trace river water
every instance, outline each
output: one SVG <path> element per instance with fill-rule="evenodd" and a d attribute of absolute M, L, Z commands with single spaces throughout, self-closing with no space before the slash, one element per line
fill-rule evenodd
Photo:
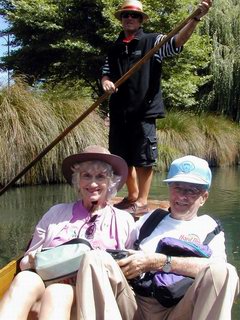
<path fill-rule="evenodd" d="M 1 267 L 24 250 L 30 238 L 36 223 L 47 209 L 53 205 L 53 204 L 75 200 L 75 196 L 70 186 L 66 185 L 42 185 L 40 186 L 28 187 L 11 189 L 1 196 L 0 203 L 0 267 Z M 216 218 L 220 219 L 225 231 L 226 245 L 229 262 L 236 266 L 240 275 L 240 172 L 240 167 L 228 168 L 213 169 L 213 180 L 209 198 L 204 206 L 201 210 L 202 213 L 207 213 Z M 160 174 L 159 173 L 154 175 L 150 196 L 151 199 L 166 200 L 168 192 L 166 184 L 161 181 L 166 177 L 166 173 Z M 240 298 L 233 308 L 233 315 L 232 319 L 236 320 L 240 318 Z M 118 195 L 125 195 L 125 188 Z"/>

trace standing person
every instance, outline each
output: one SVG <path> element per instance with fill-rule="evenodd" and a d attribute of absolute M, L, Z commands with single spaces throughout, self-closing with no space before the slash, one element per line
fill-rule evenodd
<path fill-rule="evenodd" d="M 81 316 L 77 319 L 91 320 L 96 319 L 118 319 L 131 320 L 222 320 L 231 319 L 231 310 L 233 302 L 239 292 L 239 279 L 235 268 L 226 261 L 224 231 L 215 232 L 217 224 L 215 220 L 208 215 L 199 215 L 198 211 L 205 203 L 208 197 L 212 177 L 210 169 L 206 160 L 193 156 L 185 156 L 172 162 L 166 181 L 169 187 L 170 212 L 157 225 L 147 237 L 140 242 L 140 251 L 131 251 L 129 256 L 116 262 L 103 252 L 91 251 L 85 255 L 78 273 L 78 284 L 75 291 L 80 307 Z M 155 290 L 148 290 L 147 295 L 134 294 L 127 280 L 131 280 L 149 272 L 153 274 L 164 271 L 165 275 L 181 275 L 193 278 L 191 286 L 187 289 L 182 299 L 176 304 L 169 307 L 164 306 L 157 299 Z M 170 237 L 176 241 L 187 240 L 191 247 L 200 248 L 206 236 L 213 235 L 213 229 L 215 235 L 209 243 L 207 248 L 212 253 L 204 257 L 167 254 L 155 251 L 159 243 L 165 239 Z M 135 230 L 132 235 L 134 241 L 137 239 L 142 226 L 151 217 L 151 213 L 147 213 L 137 221 Z M 128 302 L 128 313 L 124 312 L 126 303 Z M 88 270 L 87 275 L 82 272 Z M 95 299 L 88 299 L 94 295 Z"/>
<path fill-rule="evenodd" d="M 69 184 L 72 184 L 76 192 L 78 200 L 74 202 L 54 205 L 42 218 L 37 225 L 29 248 L 20 263 L 21 271 L 14 279 L 9 289 L 4 296 L 0 303 L 0 320 L 26 320 L 32 307 L 36 306 L 35 302 L 41 302 L 39 313 L 39 320 L 65 320 L 70 319 L 70 312 L 75 300 L 75 287 L 76 277 L 71 277 L 63 282 L 51 284 L 46 288 L 44 283 L 38 274 L 28 270 L 35 268 L 35 254 L 45 248 L 54 247 L 75 238 L 82 238 L 88 240 L 94 249 L 122 249 L 131 247 L 131 240 L 130 235 L 134 225 L 133 217 L 128 213 L 113 207 L 108 202 L 124 184 L 127 176 L 127 164 L 121 157 L 110 154 L 105 148 L 98 146 L 89 146 L 81 153 L 72 155 L 64 159 L 62 166 L 63 174 Z"/>
<path fill-rule="evenodd" d="M 160 85 L 160 81 L 162 70 L 162 62 L 166 57 L 170 57 L 181 52 L 184 44 L 188 41 L 200 20 L 208 11 L 212 4 L 212 0 L 207 0 L 201 1 L 200 5 L 201 13 L 188 22 L 186 26 L 175 36 L 162 46 L 159 51 L 152 56 L 147 62 L 116 90 L 114 83 L 122 76 L 150 50 L 164 38 L 164 35 L 159 33 L 145 33 L 142 28 L 142 24 L 149 18 L 143 10 L 141 2 L 136 0 L 126 0 L 115 14 L 116 18 L 121 21 L 123 30 L 116 41 L 109 49 L 107 57 L 103 69 L 101 83 L 105 92 L 112 93 L 109 101 L 110 117 L 109 148 L 111 152 L 120 156 L 125 159 L 129 168 L 127 183 L 128 195 L 119 203 L 115 205 L 119 208 L 124 209 L 132 213 L 140 213 L 148 211 L 147 202 L 153 174 L 152 168 L 156 161 L 157 157 L 156 119 L 164 117 L 164 109 Z"/>

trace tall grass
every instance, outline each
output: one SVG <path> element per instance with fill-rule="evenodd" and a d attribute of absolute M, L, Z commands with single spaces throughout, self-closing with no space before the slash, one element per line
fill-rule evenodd
<path fill-rule="evenodd" d="M 0 94 L 0 128 L 1 132 L 0 139 L 0 184 L 4 185 L 12 179 L 24 168 L 91 105 L 92 101 L 88 94 L 80 98 L 76 92 L 72 95 L 65 92 L 60 93 L 53 90 L 46 91 L 33 90 L 26 86 L 23 81 L 18 80 L 8 89 L 1 89 Z M 222 117 L 205 114 L 199 115 L 181 112 L 169 112 L 166 118 L 157 120 L 158 151 L 159 155 L 156 170 L 162 170 L 167 168 L 173 159 L 184 155 L 191 154 L 205 158 L 213 166 L 233 165 L 239 161 L 240 149 L 240 129 L 238 125 Z M 68 155 L 79 152 L 86 146 L 92 144 L 98 144 L 106 147 L 108 132 L 103 120 L 98 110 L 95 110 L 87 117 L 45 156 L 28 172 L 21 178 L 18 184 L 31 184 L 54 183 L 64 181 L 61 171 L 62 160 Z"/>
<path fill-rule="evenodd" d="M 22 81 L 19 80 L 8 89 L 3 89 L 0 93 L 0 128 L 1 132 L 0 139 L 0 184 L 4 185 L 13 178 L 27 165 L 66 128 L 91 104 L 91 100 L 78 99 L 74 101 L 61 99 L 54 100 L 30 90 Z M 58 182 L 63 181 L 61 170 L 61 164 L 63 159 L 70 154 L 80 152 L 86 145 L 95 144 L 107 145 L 107 133 L 102 120 L 97 112 L 93 112 L 85 119 L 26 174 L 18 182 L 18 184 L 30 184 Z"/>
<path fill-rule="evenodd" d="M 195 115 L 191 113 L 177 112 L 170 112 L 165 119 L 159 119 L 157 122 L 157 131 L 159 156 L 157 165 L 157 169 L 166 169 L 175 158 L 185 155 L 190 154 L 205 158 L 209 162 L 211 166 L 222 166 L 235 164 L 239 161 L 240 149 L 240 129 L 237 124 L 221 116 L 215 116 L 207 114 Z"/>

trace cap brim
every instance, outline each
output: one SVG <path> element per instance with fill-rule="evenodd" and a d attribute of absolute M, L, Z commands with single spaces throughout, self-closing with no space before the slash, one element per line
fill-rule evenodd
<path fill-rule="evenodd" d="M 62 171 L 65 178 L 69 184 L 72 184 L 72 172 L 73 174 L 72 168 L 74 164 L 83 162 L 96 160 L 99 161 L 105 162 L 112 166 L 114 174 L 120 176 L 120 181 L 118 185 L 117 190 L 120 190 L 122 186 L 123 186 L 127 179 L 128 171 L 128 167 L 126 162 L 121 157 L 114 155 L 110 154 L 96 153 L 83 153 L 79 154 L 75 154 L 68 157 L 63 160 L 62 167 Z"/>
<path fill-rule="evenodd" d="M 195 184 L 204 185 L 208 186 L 208 182 L 207 182 L 199 177 L 198 176 L 194 176 L 189 174 L 188 175 L 180 174 L 168 179 L 163 180 L 163 181 L 168 183 L 173 182 L 183 182 Z"/>

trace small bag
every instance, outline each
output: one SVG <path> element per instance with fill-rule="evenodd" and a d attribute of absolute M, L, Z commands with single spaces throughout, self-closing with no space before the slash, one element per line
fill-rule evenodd
<path fill-rule="evenodd" d="M 208 258 L 211 256 L 212 252 L 208 245 L 206 243 L 202 244 L 198 244 L 198 245 L 192 242 L 186 241 L 183 240 L 170 237 L 165 237 L 160 240 L 157 246 L 156 251 L 157 252 L 162 253 L 166 255 L 178 256 L 191 257 L 203 257 Z"/>
<path fill-rule="evenodd" d="M 118 260 L 128 257 L 129 253 L 127 250 L 115 249 L 106 249 L 106 253 L 107 252 L 116 260 Z"/>
<path fill-rule="evenodd" d="M 64 279 L 72 276 L 78 271 L 81 260 L 84 253 L 92 250 L 91 244 L 85 239 L 76 238 L 71 240 L 53 248 L 46 249 L 40 252 L 37 252 L 35 258 L 35 269 L 36 271 L 44 281 L 50 281 Z"/>
<path fill-rule="evenodd" d="M 193 278 L 172 273 L 166 273 L 162 271 L 159 271 L 154 273 L 150 272 L 146 273 L 143 278 L 136 281 L 132 284 L 134 291 L 140 295 L 149 297 L 152 296 L 158 300 L 164 307 L 170 307 L 178 303 L 184 295 L 187 290 L 194 281 Z M 177 239 L 170 237 L 165 237 L 159 241 L 156 251 L 157 252 L 173 256 L 196 257 L 204 257 L 209 258 L 211 255 L 211 250 L 207 245 L 203 244 L 197 245 L 193 243 Z"/>

